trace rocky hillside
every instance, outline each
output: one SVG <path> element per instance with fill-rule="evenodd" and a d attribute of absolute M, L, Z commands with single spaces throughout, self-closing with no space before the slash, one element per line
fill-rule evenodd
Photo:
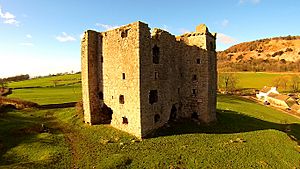
<path fill-rule="evenodd" d="M 218 52 L 218 65 L 219 70 L 226 69 L 233 69 L 232 71 L 250 71 L 300 71 L 297 67 L 299 61 L 300 64 L 300 36 L 288 36 L 286 37 L 280 37 L 265 39 L 258 40 L 250 42 L 246 42 L 235 45 L 231 47 L 224 51 Z"/>

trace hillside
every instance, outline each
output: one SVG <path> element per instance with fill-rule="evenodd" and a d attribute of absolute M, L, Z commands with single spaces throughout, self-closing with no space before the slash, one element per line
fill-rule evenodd
<path fill-rule="evenodd" d="M 278 72 L 289 71 L 300 71 L 299 63 L 300 61 L 300 36 L 288 36 L 286 37 L 279 37 L 264 39 L 248 42 L 241 43 L 233 46 L 225 50 L 218 53 L 218 69 L 222 71 L 222 70 L 237 71 L 274 71 Z"/>

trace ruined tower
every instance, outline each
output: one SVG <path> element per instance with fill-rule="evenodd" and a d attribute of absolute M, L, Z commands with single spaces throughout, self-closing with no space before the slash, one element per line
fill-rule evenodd
<path fill-rule="evenodd" d="M 144 137 L 152 131 L 162 126 L 170 120 L 181 118 L 193 118 L 206 123 L 216 120 L 216 81 L 217 77 L 216 66 L 216 57 L 215 46 L 216 34 L 212 34 L 204 24 L 197 26 L 196 32 L 190 33 L 175 37 L 166 31 L 159 29 L 154 29 L 151 33 L 147 24 L 140 22 L 135 22 L 125 26 L 104 32 L 86 31 L 81 43 L 82 81 L 84 116 L 84 122 L 91 124 L 103 123 L 110 116 L 112 126 L 132 134 L 138 137 Z M 110 112 L 109 115 L 103 113 L 103 107 L 109 107 Z"/>

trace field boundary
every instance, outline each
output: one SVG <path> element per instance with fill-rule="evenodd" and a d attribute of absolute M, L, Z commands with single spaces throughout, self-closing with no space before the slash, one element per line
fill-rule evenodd
<path fill-rule="evenodd" d="M 270 105 L 269 105 L 266 107 L 270 107 L 271 108 L 279 111 L 292 116 L 298 119 L 300 119 L 300 114 L 293 113 L 291 110 L 288 112 L 285 110 L 276 106 Z M 252 96 L 239 96 L 237 97 L 241 97 L 255 102 L 261 105 L 262 105 L 266 106 L 262 102 L 257 100 L 257 99 Z"/>
<path fill-rule="evenodd" d="M 52 104 L 42 105 L 38 106 L 38 108 L 43 109 L 49 109 L 64 108 L 75 107 L 75 106 L 77 102 L 70 102 L 66 103 L 56 104 Z"/>

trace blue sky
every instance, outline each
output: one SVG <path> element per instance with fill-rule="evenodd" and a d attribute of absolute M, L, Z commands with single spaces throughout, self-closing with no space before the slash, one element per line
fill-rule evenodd
<path fill-rule="evenodd" d="M 300 35 L 300 1 L 296 0 L 211 0 L 204 1 L 200 0 L 154 0 L 150 1 L 142 0 L 62 0 L 0 0 L 0 78 L 20 74 L 30 74 L 31 76 L 44 75 L 51 73 L 78 71 L 80 70 L 80 35 L 87 29 L 93 29 L 99 31 L 104 31 L 111 28 L 137 21 L 142 21 L 148 23 L 151 28 L 158 27 L 166 30 L 175 35 L 179 35 L 187 31 L 194 31 L 196 26 L 201 23 L 205 23 L 209 27 L 210 31 L 218 33 L 217 50 L 223 50 L 230 46 L 241 42 L 277 36 L 296 35 Z"/>

